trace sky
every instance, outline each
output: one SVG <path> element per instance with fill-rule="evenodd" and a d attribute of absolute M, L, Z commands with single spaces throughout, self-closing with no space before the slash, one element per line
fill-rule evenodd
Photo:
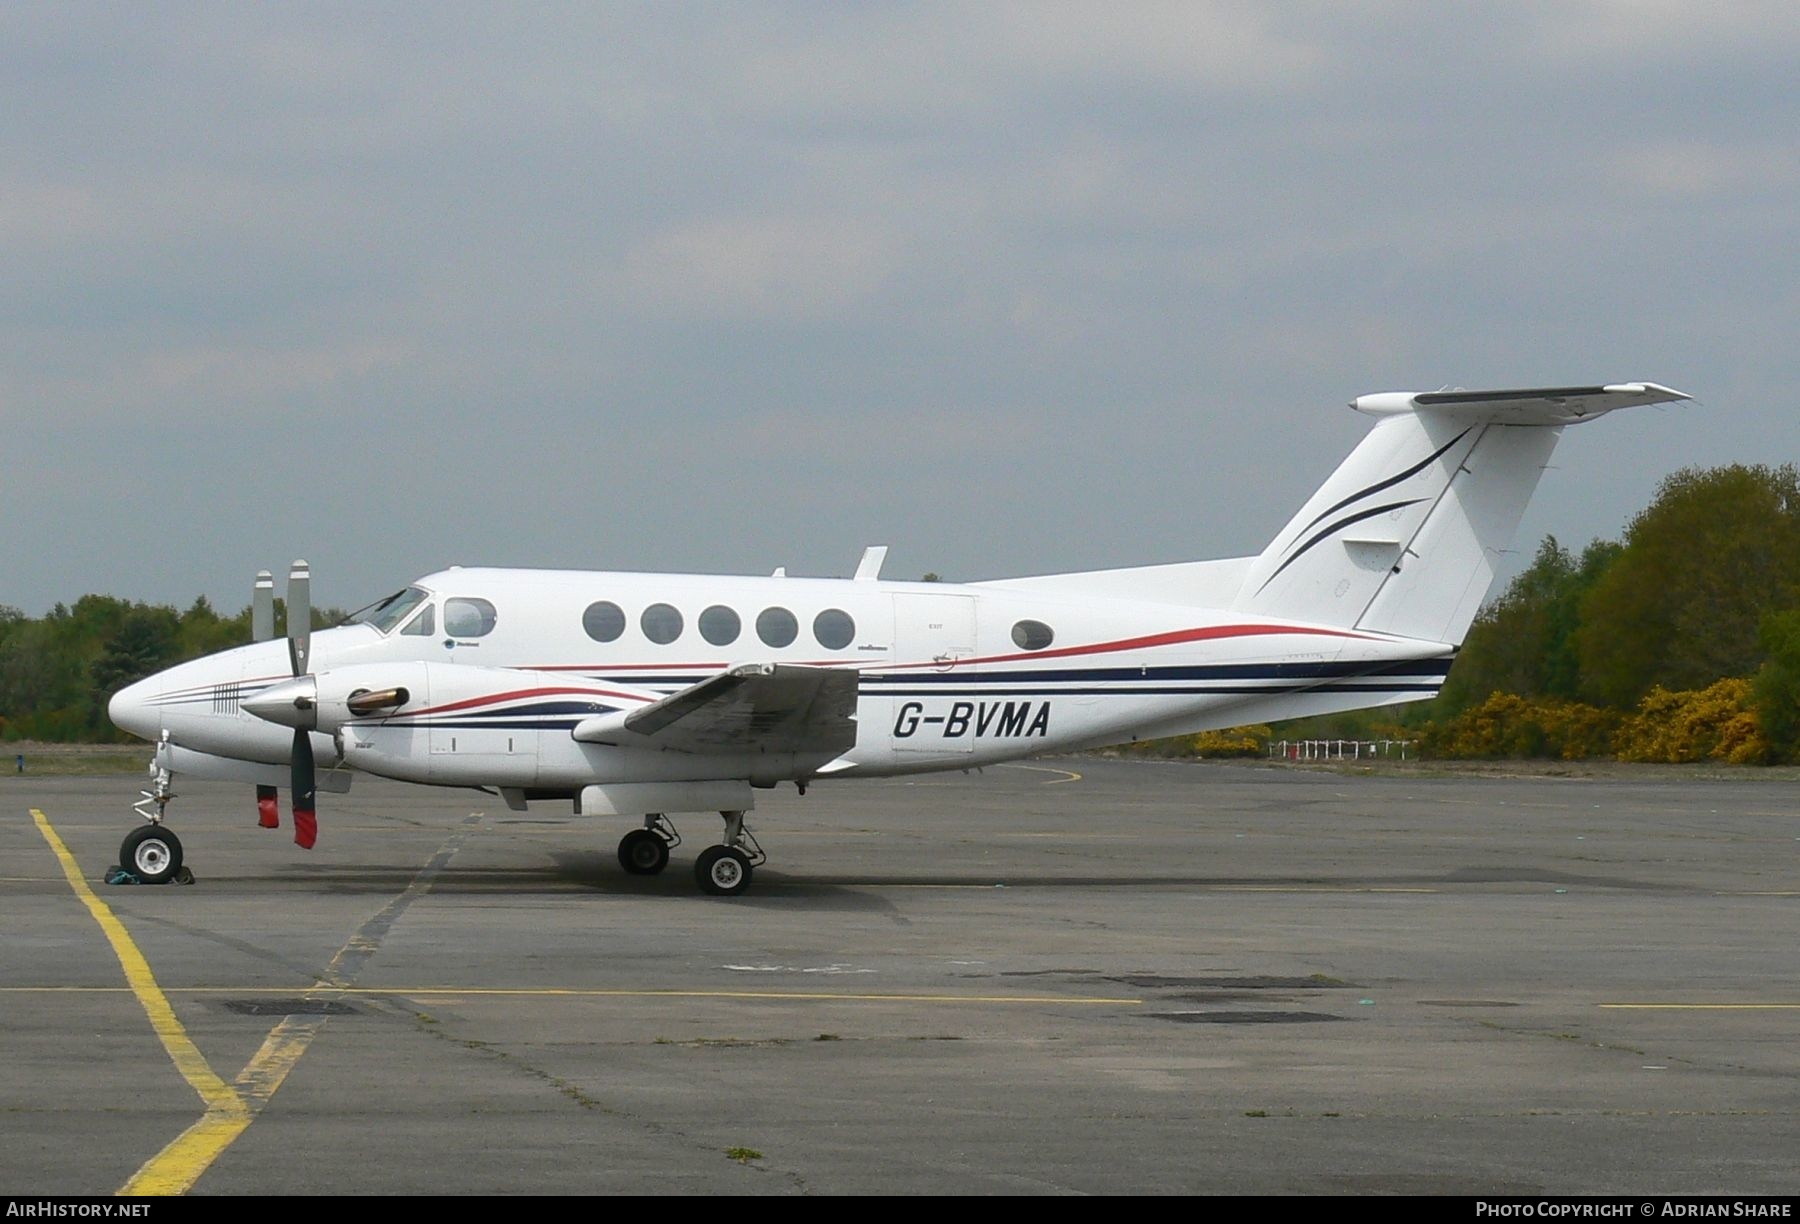
<path fill-rule="evenodd" d="M 1667 474 L 1686 465 L 1793 462 L 1800 437 L 1800 5 L 1776 3 L 1212 4 L 17 4 L 0 7 L 0 602 L 34 615 L 91 591 L 158 603 L 244 606 L 255 570 L 310 560 L 317 603 L 352 608 L 450 563 L 847 576 L 865 544 L 892 545 L 885 577 L 971 579 L 1255 553 L 1367 431 L 1346 402 L 1362 392 L 1659 381 L 1698 398 L 1570 429 L 1519 532 L 1517 570 L 1547 532 L 1572 545 L 1619 534 Z"/>

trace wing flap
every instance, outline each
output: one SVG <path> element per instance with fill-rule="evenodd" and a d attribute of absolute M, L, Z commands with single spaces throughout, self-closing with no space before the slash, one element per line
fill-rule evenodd
<path fill-rule="evenodd" d="M 784 664 L 757 663 L 736 666 L 636 710 L 584 720 L 571 733 L 578 742 L 647 747 L 695 753 L 770 753 L 838 756 L 855 745 L 858 674 L 852 670 Z"/>

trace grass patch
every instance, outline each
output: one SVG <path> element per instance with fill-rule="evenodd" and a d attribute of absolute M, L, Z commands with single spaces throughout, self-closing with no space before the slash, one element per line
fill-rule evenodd
<path fill-rule="evenodd" d="M 34 777 L 131 775 L 144 773 L 154 750 L 149 744 L 94 745 L 86 744 L 49 744 L 20 741 L 0 744 L 0 778 L 21 781 Z M 17 759 L 24 757 L 24 771 L 19 773 Z"/>

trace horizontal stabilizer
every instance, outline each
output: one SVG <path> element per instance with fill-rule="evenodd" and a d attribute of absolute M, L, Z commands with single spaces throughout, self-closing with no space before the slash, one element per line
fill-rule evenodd
<path fill-rule="evenodd" d="M 1692 397 L 1655 383 L 1635 382 L 1595 386 L 1490 390 L 1446 390 L 1435 392 L 1391 392 L 1360 396 L 1350 405 L 1358 411 L 1377 416 L 1426 410 L 1439 417 L 1464 423 L 1486 423 L 1547 426 L 1572 424 L 1621 408 L 1682 401 Z"/>
<path fill-rule="evenodd" d="M 1234 603 L 1242 611 L 1449 644 L 1460 643 L 1491 584 L 1499 554 L 1507 548 L 1563 427 L 1625 407 L 1681 401 L 1691 397 L 1656 383 L 1629 383 L 1502 390 L 1379 393 L 1357 398 L 1351 407 L 1380 419 L 1371 432 L 1250 566 Z"/>

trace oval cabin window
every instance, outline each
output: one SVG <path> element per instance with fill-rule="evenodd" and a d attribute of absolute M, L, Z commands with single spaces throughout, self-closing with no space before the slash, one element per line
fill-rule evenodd
<path fill-rule="evenodd" d="M 739 637 L 741 630 L 741 621 L 738 613 L 729 607 L 715 605 L 703 610 L 698 620 L 698 628 L 703 638 L 709 643 L 716 646 L 729 645 Z"/>
<path fill-rule="evenodd" d="M 681 634 L 684 627 L 684 619 L 679 610 L 666 603 L 657 603 L 646 608 L 640 616 L 640 627 L 647 638 L 655 644 L 668 644 L 674 642 Z"/>
<path fill-rule="evenodd" d="M 796 639 L 799 624 L 793 613 L 786 608 L 771 607 L 766 609 L 757 617 L 756 626 L 757 635 L 765 645 L 776 648 L 788 646 Z"/>
<path fill-rule="evenodd" d="M 599 601 L 590 605 L 583 614 L 582 622 L 585 631 L 591 639 L 603 643 L 615 641 L 622 635 L 626 624 L 626 617 L 620 606 L 609 601 Z"/>
<path fill-rule="evenodd" d="M 821 646 L 833 650 L 840 650 L 850 645 L 855 635 L 855 623 L 847 613 L 839 609 L 827 609 L 816 615 L 813 624 L 814 636 Z"/>

